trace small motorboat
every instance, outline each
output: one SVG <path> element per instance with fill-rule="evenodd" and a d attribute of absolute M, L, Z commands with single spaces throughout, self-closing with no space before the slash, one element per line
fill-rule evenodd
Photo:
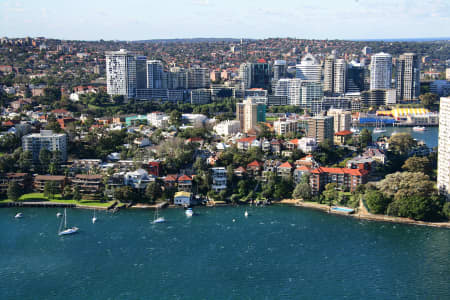
<path fill-rule="evenodd" d="M 159 215 L 158 206 L 155 211 L 154 220 L 153 218 L 152 224 L 163 223 L 165 222 L 165 218 L 163 217 L 159 217 Z"/>
<path fill-rule="evenodd" d="M 192 209 L 193 208 L 187 208 L 185 211 L 186 216 L 188 217 L 192 217 L 194 214 L 194 213 Z"/>
<path fill-rule="evenodd" d="M 247 209 L 244 213 L 244 216 L 247 217 L 248 217 L 248 214 L 249 216 Z"/>
<path fill-rule="evenodd" d="M 92 219 L 92 223 L 95 224 L 97 220 L 96 214 L 94 209 L 94 215 Z"/>
<path fill-rule="evenodd" d="M 414 128 L 413 126 L 413 131 L 419 131 L 421 132 L 426 131 L 426 127 L 422 126 L 415 126 Z"/>
<path fill-rule="evenodd" d="M 63 214 L 59 212 L 56 214 L 57 218 L 64 216 L 63 215 Z"/>
<path fill-rule="evenodd" d="M 19 212 L 21 213 L 17 213 L 14 218 L 19 219 L 17 218 L 22 218 L 23 217 L 23 213 Z"/>

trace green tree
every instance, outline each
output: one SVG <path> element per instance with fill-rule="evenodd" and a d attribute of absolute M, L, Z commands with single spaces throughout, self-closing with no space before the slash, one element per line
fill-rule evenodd
<path fill-rule="evenodd" d="M 397 133 L 390 136 L 389 141 L 389 149 L 399 154 L 404 155 L 408 154 L 416 144 L 416 142 L 409 133 Z"/>
<path fill-rule="evenodd" d="M 61 195 L 63 199 L 71 199 L 73 195 L 72 194 L 72 190 L 70 186 L 71 185 L 65 185 Z"/>
<path fill-rule="evenodd" d="M 399 200 L 413 196 L 420 196 L 425 197 L 437 194 L 437 190 L 435 188 L 435 183 L 426 175 L 420 172 L 396 172 L 388 175 L 382 180 L 377 183 L 378 190 L 383 193 L 385 197 L 394 198 L 394 200 Z"/>
<path fill-rule="evenodd" d="M 22 194 L 22 190 L 23 190 L 20 186 L 16 181 L 11 181 L 8 186 L 7 193 L 8 199 L 9 199 L 13 201 L 17 201 L 20 197 Z"/>
<path fill-rule="evenodd" d="M 369 208 L 371 213 L 380 214 L 384 214 L 390 202 L 390 199 L 386 197 L 380 192 L 376 190 L 369 190 L 365 193 L 364 197 Z"/>
<path fill-rule="evenodd" d="M 372 143 L 372 133 L 366 128 L 365 128 L 361 130 L 359 137 L 359 143 L 361 148 L 365 148 L 366 147 Z"/>
<path fill-rule="evenodd" d="M 39 160 L 41 164 L 42 167 L 44 167 L 48 166 L 52 158 L 52 153 L 48 150 L 45 148 L 41 148 L 40 152 L 39 153 Z"/>
<path fill-rule="evenodd" d="M 145 193 L 145 195 L 149 202 L 153 203 L 155 202 L 162 196 L 163 192 L 161 186 L 161 184 L 157 181 L 156 180 L 154 181 L 149 183 L 146 188 Z"/>
<path fill-rule="evenodd" d="M 72 199 L 78 201 L 80 201 L 82 198 L 82 196 L 78 185 L 75 185 L 73 188 L 72 195 Z"/>
<path fill-rule="evenodd" d="M 443 207 L 442 211 L 444 216 L 449 220 L 450 220 L 450 202 L 447 201 L 443 206 Z"/>
<path fill-rule="evenodd" d="M 406 160 L 402 167 L 403 170 L 411 172 L 421 172 L 426 174 L 430 174 L 432 169 L 430 160 L 426 157 L 419 157 L 413 156 L 415 157 L 411 157 Z"/>
<path fill-rule="evenodd" d="M 420 94 L 419 98 L 422 105 L 426 108 L 431 110 L 435 108 L 436 108 L 436 104 L 437 104 L 439 99 L 438 95 L 431 93 L 426 93 L 421 95 Z"/>
<path fill-rule="evenodd" d="M 182 124 L 182 114 L 181 112 L 177 110 L 173 110 L 170 114 L 170 122 L 172 125 L 179 126 Z"/>
<path fill-rule="evenodd" d="M 305 201 L 311 201 L 312 197 L 312 193 L 310 185 L 307 183 L 301 182 L 297 184 L 293 192 L 292 196 L 297 199 L 301 199 Z"/>
<path fill-rule="evenodd" d="M 397 199 L 388 206 L 388 214 L 397 216 L 402 217 L 411 218 L 415 220 L 431 221 L 441 219 L 440 214 L 442 211 L 443 203 L 443 199 L 437 195 L 428 196 L 416 195 L 406 197 L 399 199 Z"/>
<path fill-rule="evenodd" d="M 57 182 L 50 181 L 46 181 L 44 187 L 44 196 L 48 198 L 49 199 L 54 199 L 55 194 L 59 193 L 58 192 L 58 186 Z"/>
<path fill-rule="evenodd" d="M 325 190 L 322 192 L 322 196 L 324 197 L 325 204 L 326 203 L 330 206 L 332 205 L 334 201 L 338 199 L 339 193 L 339 192 L 337 189 L 337 184 L 335 183 L 329 183 L 325 186 Z"/>

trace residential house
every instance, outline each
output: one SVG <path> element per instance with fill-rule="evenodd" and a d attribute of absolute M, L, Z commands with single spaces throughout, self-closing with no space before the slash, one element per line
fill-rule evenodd
<path fill-rule="evenodd" d="M 283 178 L 287 178 L 291 177 L 292 173 L 293 166 L 288 162 L 286 162 L 278 166 L 277 171 L 277 175 L 283 177 Z"/>
<path fill-rule="evenodd" d="M 148 172 L 143 169 L 139 169 L 131 172 L 126 172 L 124 176 L 124 185 L 127 185 L 140 190 L 144 190 L 148 184 L 150 182 L 156 180 L 151 176 L 149 176 Z"/>
<path fill-rule="evenodd" d="M 164 179 L 164 184 L 166 188 L 172 188 L 176 187 L 177 184 L 177 180 L 178 176 L 176 175 L 167 175 Z"/>
<path fill-rule="evenodd" d="M 301 165 L 299 166 L 297 166 L 293 173 L 293 178 L 295 183 L 298 184 L 301 180 L 304 174 L 305 175 L 309 175 L 310 173 L 310 168 L 306 167 L 308 166 Z"/>
<path fill-rule="evenodd" d="M 282 146 L 283 142 L 281 140 L 273 139 L 270 142 L 270 149 L 272 153 L 278 155 L 280 154 L 282 150 Z"/>
<path fill-rule="evenodd" d="M 159 161 L 149 161 L 147 165 L 147 169 L 148 173 L 154 176 L 159 177 L 160 175 L 161 170 L 161 166 Z"/>
<path fill-rule="evenodd" d="M 178 190 L 181 191 L 190 192 L 192 191 L 192 187 L 193 181 L 191 177 L 187 175 L 183 175 L 178 178 Z"/>
<path fill-rule="evenodd" d="M 233 171 L 235 176 L 236 176 L 240 178 L 244 177 L 246 173 L 247 173 L 245 168 L 241 166 L 240 166 Z"/>
<path fill-rule="evenodd" d="M 386 160 L 386 156 L 382 150 L 375 148 L 367 148 L 362 154 L 361 156 L 365 157 L 369 157 L 382 164 L 384 164 Z"/>
<path fill-rule="evenodd" d="M 227 180 L 226 171 L 225 167 L 213 167 L 215 168 L 211 168 L 212 176 L 212 181 L 213 181 L 212 185 L 212 189 L 217 192 L 222 191 L 220 190 L 225 190 L 227 186 Z"/>
<path fill-rule="evenodd" d="M 266 160 L 264 163 L 264 168 L 262 173 L 262 177 L 263 181 L 267 181 L 269 174 L 273 174 L 275 175 L 277 174 L 278 166 L 281 165 L 281 162 L 277 160 Z"/>
<path fill-rule="evenodd" d="M 256 137 L 248 137 L 244 138 L 237 140 L 237 147 L 240 151 L 241 150 L 247 151 L 253 144 L 256 140 Z"/>
<path fill-rule="evenodd" d="M 352 138 L 353 132 L 349 130 L 342 130 L 344 131 L 339 131 L 335 133 L 334 134 L 334 143 L 337 145 L 343 145 L 347 144 L 350 139 Z"/>
<path fill-rule="evenodd" d="M 259 162 L 256 160 L 247 165 L 247 173 L 251 176 L 258 176 L 260 175 L 264 164 L 261 162 Z"/>

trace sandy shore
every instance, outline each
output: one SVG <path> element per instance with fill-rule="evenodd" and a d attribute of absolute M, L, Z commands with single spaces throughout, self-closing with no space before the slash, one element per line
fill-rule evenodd
<path fill-rule="evenodd" d="M 425 226 L 445 228 L 450 228 L 450 222 L 431 222 L 417 221 L 412 219 L 382 215 L 368 213 L 366 209 L 362 207 L 358 209 L 355 209 L 355 213 L 351 214 L 335 212 L 336 211 L 331 211 L 328 205 L 321 204 L 313 202 L 304 202 L 297 199 L 285 199 L 277 203 L 291 205 L 298 207 L 302 207 L 324 211 L 328 213 L 338 214 L 360 219 L 374 221 L 386 222 L 407 224 Z"/>

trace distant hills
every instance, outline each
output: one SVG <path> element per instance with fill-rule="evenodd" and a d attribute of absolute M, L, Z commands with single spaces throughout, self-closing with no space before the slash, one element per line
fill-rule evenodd
<path fill-rule="evenodd" d="M 144 40 L 130 41 L 130 43 L 182 43 L 203 42 L 240 42 L 240 39 L 234 38 L 177 38 L 173 39 L 154 39 Z M 248 40 L 250 39 L 246 39 L 244 40 Z"/>

